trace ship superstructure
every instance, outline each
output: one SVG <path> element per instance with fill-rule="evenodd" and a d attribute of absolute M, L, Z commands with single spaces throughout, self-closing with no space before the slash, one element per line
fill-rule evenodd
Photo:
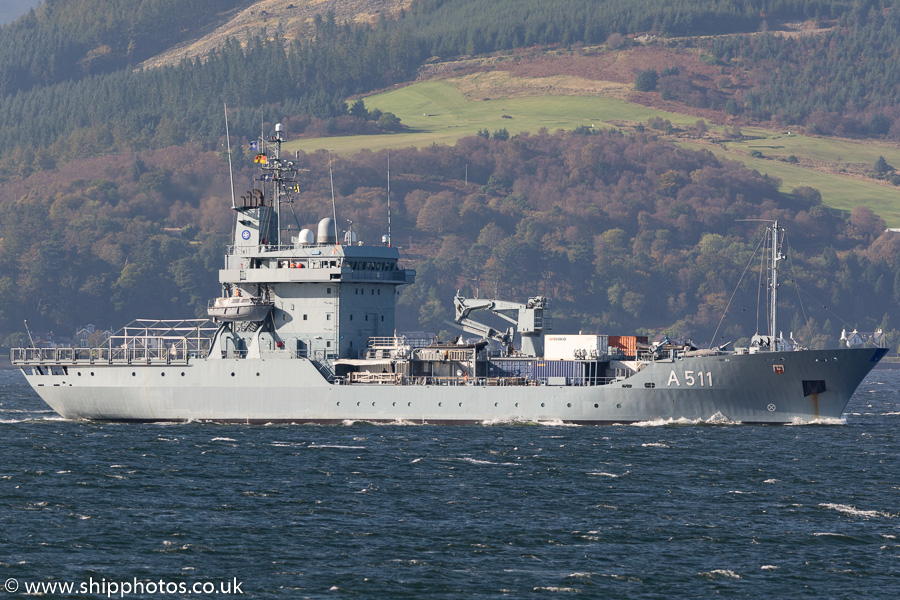
<path fill-rule="evenodd" d="M 395 309 L 396 287 L 415 282 L 415 271 L 401 266 L 399 253 L 386 235 L 381 245 L 364 245 L 351 231 L 339 238 L 334 215 L 322 218 L 315 227 L 283 240 L 282 213 L 299 190 L 295 166 L 281 156 L 282 128 L 277 124 L 274 135 L 258 144 L 259 185 L 234 202 L 235 228 L 219 277 L 223 294 L 209 303 L 210 320 L 138 321 L 118 332 L 102 348 L 12 348 L 11 358 L 40 396 L 64 418 L 105 420 L 329 423 L 362 420 L 383 422 L 456 423 L 543 421 L 595 424 L 677 419 L 755 423 L 781 423 L 840 417 L 856 387 L 887 351 L 874 347 L 799 351 L 776 335 L 778 224 L 771 225 L 770 328 L 747 348 L 732 351 L 650 343 L 636 336 L 549 334 L 549 300 L 538 295 L 520 303 L 491 299 L 455 297 L 456 324 L 477 338 L 441 342 L 428 335 L 396 335 Z M 501 330 L 476 320 L 477 311 L 491 311 L 509 324 Z"/>

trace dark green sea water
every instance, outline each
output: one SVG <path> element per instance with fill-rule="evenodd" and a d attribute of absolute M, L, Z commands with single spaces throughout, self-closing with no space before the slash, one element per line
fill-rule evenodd
<path fill-rule="evenodd" d="M 798 426 L 664 425 L 589 427 L 526 425 L 458 426 L 232 426 L 205 424 L 119 424 L 68 422 L 55 417 L 28 388 L 16 371 L 0 371 L 0 585 L 17 591 L 0 591 L 0 599 L 25 597 L 28 586 L 73 583 L 73 593 L 44 593 L 44 597 L 121 597 L 124 586 L 145 585 L 143 593 L 124 597 L 230 597 L 203 592 L 203 586 L 237 586 L 246 598 L 790 598 L 895 598 L 900 596 L 900 371 L 874 371 L 859 389 L 843 423 Z"/>

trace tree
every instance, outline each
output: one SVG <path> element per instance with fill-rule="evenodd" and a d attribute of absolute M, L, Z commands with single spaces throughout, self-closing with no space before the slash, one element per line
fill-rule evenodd
<path fill-rule="evenodd" d="M 883 156 L 879 156 L 873 167 L 873 172 L 874 176 L 880 179 L 884 178 L 895 170 L 892 166 L 888 164 Z"/>
<path fill-rule="evenodd" d="M 644 92 L 655 90 L 657 85 L 659 76 L 656 70 L 652 68 L 640 72 L 635 81 L 634 90 Z"/>
<path fill-rule="evenodd" d="M 394 130 L 400 127 L 400 119 L 394 114 L 390 112 L 384 112 L 378 119 L 376 124 L 378 128 L 388 130 Z"/>
<path fill-rule="evenodd" d="M 350 115 L 364 120 L 369 118 L 369 112 L 366 108 L 365 104 L 362 98 L 355 101 L 351 106 L 349 110 Z"/>

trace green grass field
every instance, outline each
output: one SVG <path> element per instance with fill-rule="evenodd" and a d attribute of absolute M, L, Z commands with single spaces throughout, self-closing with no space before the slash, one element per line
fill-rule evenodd
<path fill-rule="evenodd" d="M 611 98 L 566 96 L 548 96 L 480 101 L 471 101 L 449 84 L 439 81 L 430 81 L 365 98 L 366 106 L 396 114 L 411 131 L 387 135 L 357 136 L 303 139 L 286 144 L 285 148 L 292 151 L 299 149 L 309 152 L 322 148 L 338 154 L 348 154 L 363 149 L 375 149 L 415 146 L 419 147 L 437 143 L 451 144 L 463 137 L 474 135 L 482 128 L 492 132 L 504 127 L 511 134 L 527 131 L 570 129 L 581 126 L 609 127 L 608 121 L 623 121 L 644 122 L 652 116 L 661 116 L 681 125 L 696 123 L 696 118 L 663 112 Z"/>
<path fill-rule="evenodd" d="M 321 148 L 344 156 L 365 149 L 373 150 L 414 146 L 421 147 L 435 143 L 453 145 L 459 138 L 474 135 L 481 129 L 496 130 L 504 127 L 511 134 L 541 130 L 572 129 L 579 126 L 613 127 L 619 124 L 645 123 L 652 117 L 663 117 L 678 127 L 689 127 L 697 123 L 698 117 L 661 111 L 613 98 L 593 96 L 542 96 L 485 100 L 471 100 L 445 81 L 428 81 L 365 98 L 366 106 L 395 113 L 409 130 L 396 134 L 303 139 L 287 143 L 284 149 L 311 152 Z M 827 206 L 848 211 L 858 205 L 868 206 L 892 227 L 900 227 L 900 188 L 855 175 L 826 172 L 777 160 L 793 155 L 800 159 L 826 163 L 838 172 L 842 165 L 853 165 L 857 173 L 884 155 L 888 163 L 900 168 L 900 148 L 878 144 L 807 136 L 747 127 L 741 130 L 747 139 L 712 145 L 698 142 L 677 141 L 684 147 L 711 150 L 722 158 L 740 161 L 750 168 L 780 178 L 784 192 L 803 185 L 819 189 Z M 767 158 L 752 158 L 748 153 L 755 149 Z M 718 128 L 710 124 L 710 132 L 716 133 Z"/>
<path fill-rule="evenodd" d="M 823 201 L 827 206 L 848 212 L 858 205 L 866 206 L 882 217 L 889 227 L 900 227 L 900 188 L 885 183 L 850 176 L 822 172 L 774 160 L 756 158 L 703 144 L 677 142 L 684 147 L 710 150 L 722 159 L 739 160 L 748 167 L 781 180 L 781 190 L 787 192 L 801 186 L 813 187 L 821 192 Z M 790 153 L 799 156 L 803 155 L 795 151 Z M 827 141 L 816 139 L 821 143 Z"/>

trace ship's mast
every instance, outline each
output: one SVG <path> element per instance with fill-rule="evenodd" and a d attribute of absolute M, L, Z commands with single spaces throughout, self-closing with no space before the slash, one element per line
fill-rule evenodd
<path fill-rule="evenodd" d="M 296 190 L 296 176 L 297 170 L 292 162 L 284 162 L 281 158 L 281 145 L 284 141 L 283 127 L 281 123 L 276 123 L 274 135 L 265 141 L 265 153 L 256 157 L 264 174 L 260 177 L 263 181 L 271 180 L 273 190 L 272 203 L 274 210 L 276 222 L 277 238 L 276 242 L 278 247 L 282 246 L 281 235 L 281 223 L 280 216 L 282 203 L 291 201 L 282 199 L 286 196 L 290 196 L 289 189 Z M 263 139 L 259 145 L 262 146 Z"/>
<path fill-rule="evenodd" d="M 777 290 L 779 286 L 778 281 L 778 262 L 784 258 L 780 251 L 780 245 L 778 239 L 779 231 L 784 229 L 779 227 L 776 219 L 770 228 L 771 242 L 770 286 L 770 316 L 769 314 L 770 329 L 769 333 L 774 346 L 777 333 Z"/>
<path fill-rule="evenodd" d="M 274 149 L 274 162 L 273 182 L 275 207 L 275 212 L 277 223 L 277 246 L 281 247 L 281 223 L 280 219 L 281 203 L 281 199 L 284 192 L 280 184 L 282 169 L 281 171 L 280 151 L 283 138 L 282 124 L 278 122 L 275 126 L 275 135 L 272 140 Z"/>

